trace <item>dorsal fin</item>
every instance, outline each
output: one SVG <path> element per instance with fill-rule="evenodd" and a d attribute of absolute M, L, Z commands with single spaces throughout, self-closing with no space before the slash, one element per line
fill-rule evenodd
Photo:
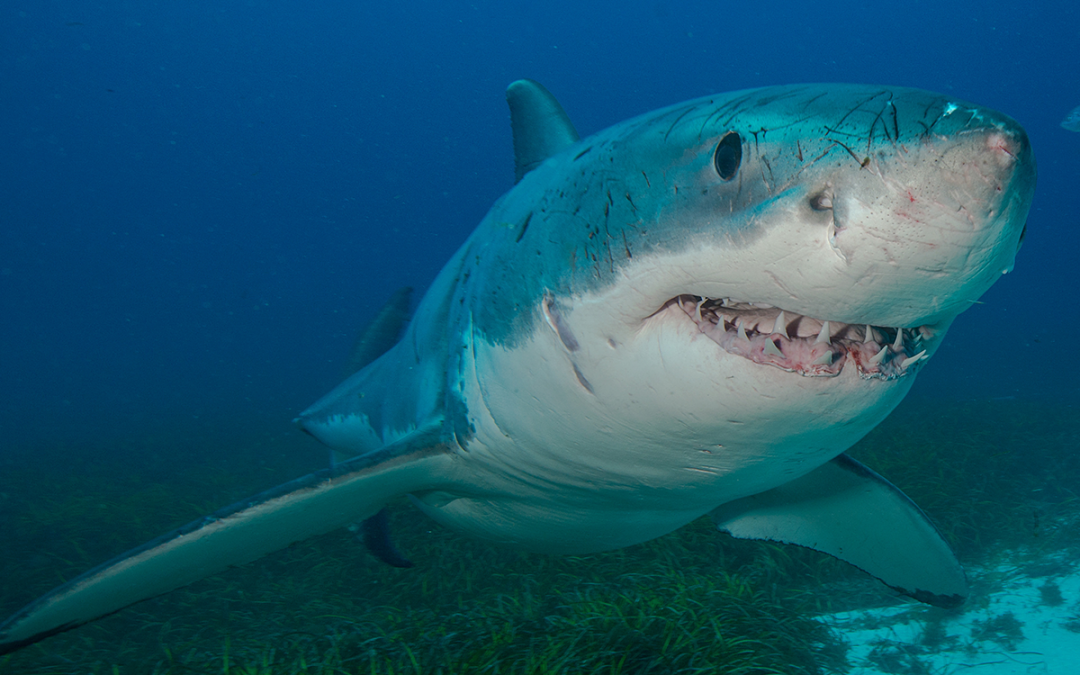
<path fill-rule="evenodd" d="M 549 157 L 579 141 L 579 136 L 565 112 L 553 95 L 542 85 L 532 80 L 522 79 L 511 83 L 506 90 L 506 97 L 510 108 L 515 158 L 515 182 L 521 181 L 522 177 Z"/>
<path fill-rule="evenodd" d="M 396 291 L 358 337 L 355 343 L 346 366 L 346 377 L 353 374 L 372 362 L 396 344 L 409 317 L 409 309 L 412 287 L 404 287 Z"/>

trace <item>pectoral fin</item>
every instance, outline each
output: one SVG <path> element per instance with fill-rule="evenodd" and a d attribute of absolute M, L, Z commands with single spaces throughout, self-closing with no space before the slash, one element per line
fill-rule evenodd
<path fill-rule="evenodd" d="M 711 513 L 719 528 L 739 538 L 772 540 L 813 548 L 855 565 L 902 593 L 928 604 L 944 607 L 961 605 L 968 593 L 965 575 L 953 552 L 927 516 L 902 492 L 879 475 L 846 455 L 841 456 L 796 480 L 769 491 L 723 505 Z"/>
<path fill-rule="evenodd" d="M 4 654 L 117 611 L 135 603 L 176 589 L 230 567 L 246 563 L 293 543 L 375 515 L 392 498 L 435 485 L 449 458 L 439 441 L 438 425 L 432 425 L 378 451 L 283 485 L 204 517 L 100 566 L 43 596 L 0 625 L 0 654 Z"/>

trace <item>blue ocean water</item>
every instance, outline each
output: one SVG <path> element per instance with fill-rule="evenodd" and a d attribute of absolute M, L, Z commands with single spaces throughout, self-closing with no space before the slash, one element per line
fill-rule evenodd
<path fill-rule="evenodd" d="M 960 319 L 910 395 L 915 399 L 1075 401 L 1080 393 L 1070 360 L 1080 321 L 1078 289 L 1080 138 L 1058 124 L 1080 101 L 1080 7 L 1074 3 L 935 2 L 731 3 L 708 2 L 364 2 L 10 2 L 0 14 L 0 456 L 66 443 L 74 464 L 87 439 L 113 441 L 166 428 L 173 439 L 269 434 L 300 444 L 307 442 L 289 420 L 338 381 L 355 335 L 393 290 L 407 284 L 422 290 L 514 178 L 504 86 L 521 76 L 539 80 L 557 96 L 583 136 L 642 112 L 709 93 L 775 84 L 830 81 L 893 84 L 935 90 L 1001 110 L 1025 125 L 1039 162 L 1039 185 L 1017 267 Z M 304 452 L 321 457 L 313 440 Z"/>
<path fill-rule="evenodd" d="M 1080 10 L 1069 3 L 895 3 L 886 8 L 845 1 L 817 10 L 800 3 L 441 3 L 419 4 L 328 2 L 301 7 L 279 3 L 51 3 L 10 5 L 0 26 L 0 132 L 7 159 L 0 166 L 3 225 L 0 229 L 0 426 L 9 442 L 114 434 L 128 425 L 205 424 L 208 420 L 281 425 L 335 382 L 354 334 L 396 286 L 425 286 L 514 177 L 503 87 L 520 76 L 540 80 L 557 95 L 581 132 L 586 134 L 644 111 L 710 92 L 813 80 L 888 83 L 937 90 L 1003 110 L 1025 124 L 1036 150 L 1041 174 L 1027 239 L 1015 271 L 960 321 L 914 392 L 956 396 L 1076 396 L 1074 375 L 1059 364 L 1080 319 L 1069 307 L 1076 296 L 1076 194 L 1080 141 L 1057 124 L 1080 99 L 1067 64 L 1080 62 Z"/>

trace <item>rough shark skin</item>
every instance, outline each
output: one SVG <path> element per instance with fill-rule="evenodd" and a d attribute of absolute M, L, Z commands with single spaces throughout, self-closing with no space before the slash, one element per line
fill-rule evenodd
<path fill-rule="evenodd" d="M 778 540 L 816 548 L 858 565 L 902 593 L 933 604 L 955 606 L 967 594 L 963 570 L 928 518 L 895 487 L 842 453 L 894 410 L 955 319 L 1011 267 L 1023 235 L 1035 183 L 1035 161 L 1025 132 L 1014 120 L 992 110 L 920 90 L 864 85 L 811 85 L 776 87 L 710 96 L 649 113 L 581 140 L 554 97 L 533 81 L 518 81 L 509 87 L 518 181 L 497 203 L 429 288 L 402 339 L 299 416 L 300 426 L 349 460 L 222 510 L 111 561 L 40 598 L 0 626 L 0 653 L 13 650 L 303 539 L 376 515 L 389 500 L 407 493 L 429 516 L 461 532 L 495 543 L 548 552 L 583 553 L 626 546 L 665 534 L 707 513 L 734 536 Z"/>

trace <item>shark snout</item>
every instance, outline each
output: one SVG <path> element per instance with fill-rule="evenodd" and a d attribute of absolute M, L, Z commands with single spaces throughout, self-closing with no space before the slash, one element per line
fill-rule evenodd
<path fill-rule="evenodd" d="M 945 106 L 941 123 L 932 130 L 938 133 L 937 139 L 931 138 L 930 142 L 946 149 L 941 153 L 946 160 L 943 171 L 953 174 L 962 183 L 965 178 L 978 179 L 1006 199 L 1014 195 L 1029 201 L 1034 187 L 1036 170 L 1033 152 L 1026 132 L 1015 120 L 995 111 L 978 107 L 962 108 L 950 103 Z M 973 184 L 969 189 L 977 193 L 981 186 Z"/>
<path fill-rule="evenodd" d="M 1001 168 L 1010 168 L 1017 162 L 1019 157 L 1023 152 L 1026 145 L 1026 137 L 1018 138 L 1015 134 L 1002 131 L 995 131 L 986 136 L 986 150 Z"/>

